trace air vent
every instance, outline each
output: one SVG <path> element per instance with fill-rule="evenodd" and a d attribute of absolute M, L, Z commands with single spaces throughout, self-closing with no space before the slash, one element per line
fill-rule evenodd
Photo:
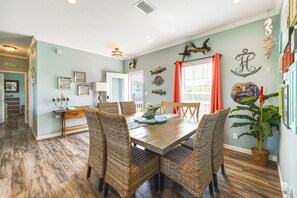
<path fill-rule="evenodd" d="M 156 9 L 156 7 L 146 0 L 142 0 L 138 2 L 133 6 L 135 7 L 139 10 L 147 14 L 151 13 L 152 12 Z"/>

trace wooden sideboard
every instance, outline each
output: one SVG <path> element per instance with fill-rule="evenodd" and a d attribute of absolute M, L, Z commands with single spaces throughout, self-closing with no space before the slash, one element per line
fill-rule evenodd
<path fill-rule="evenodd" d="M 65 138 L 66 137 L 66 133 L 69 131 L 77 130 L 82 129 L 88 129 L 88 125 L 86 124 L 79 125 L 66 127 L 66 120 L 69 119 L 81 118 L 85 117 L 83 110 L 85 108 L 89 108 L 87 107 L 83 107 L 79 106 L 81 107 L 77 107 L 77 109 L 73 110 L 55 110 L 54 112 L 58 114 L 61 114 L 62 122 L 62 134 Z"/>

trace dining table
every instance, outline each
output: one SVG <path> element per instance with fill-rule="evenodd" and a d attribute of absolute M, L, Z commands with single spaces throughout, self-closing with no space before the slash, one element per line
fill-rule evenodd
<path fill-rule="evenodd" d="M 160 124 L 141 124 L 135 121 L 137 119 L 141 119 L 141 113 L 137 113 L 135 114 L 126 116 L 126 118 L 128 125 L 130 137 L 132 142 L 138 145 L 143 147 L 147 150 L 151 151 L 159 155 L 163 155 L 195 134 L 198 127 L 198 121 L 189 120 L 178 114 L 167 114 L 157 115 L 156 119 L 160 116 L 167 117 L 167 122 Z"/>

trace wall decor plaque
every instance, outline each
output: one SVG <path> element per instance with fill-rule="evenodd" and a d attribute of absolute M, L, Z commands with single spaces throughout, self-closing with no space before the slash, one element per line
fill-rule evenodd
<path fill-rule="evenodd" d="M 248 49 L 246 48 L 241 52 L 243 52 L 242 54 L 238 54 L 235 58 L 235 60 L 240 61 L 239 68 L 238 66 L 235 70 L 231 70 L 231 72 L 235 75 L 243 77 L 246 77 L 256 73 L 260 70 L 262 66 L 259 66 L 257 69 L 255 66 L 251 66 L 250 67 L 249 62 L 255 58 L 256 54 L 253 52 L 248 52 Z"/>
<path fill-rule="evenodd" d="M 57 78 L 58 80 L 58 89 L 68 90 L 72 89 L 72 78 L 66 77 L 59 77 Z"/>
<path fill-rule="evenodd" d="M 82 72 L 76 71 L 74 73 L 74 81 L 79 83 L 82 82 L 86 82 L 86 72 Z"/>
<path fill-rule="evenodd" d="M 256 96 L 256 100 L 255 98 L 254 102 L 258 100 L 259 94 L 259 89 L 257 85 L 251 82 L 241 82 L 236 84 L 232 87 L 231 92 L 231 94 L 230 92 L 231 98 L 237 103 L 242 104 L 244 103 L 240 103 L 240 100 L 248 97 L 255 96 Z"/>
<path fill-rule="evenodd" d="M 160 76 L 156 76 L 154 80 L 153 79 L 152 84 L 155 84 L 156 86 L 160 86 L 164 83 L 164 79 Z"/>

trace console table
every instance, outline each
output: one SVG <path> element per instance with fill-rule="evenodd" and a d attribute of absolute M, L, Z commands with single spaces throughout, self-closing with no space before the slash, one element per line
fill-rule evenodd
<path fill-rule="evenodd" d="M 88 125 L 86 124 L 79 125 L 67 127 L 66 124 L 66 120 L 69 119 L 81 118 L 85 117 L 83 110 L 85 108 L 89 108 L 87 107 L 80 107 L 74 110 L 55 110 L 54 113 L 61 114 L 62 122 L 62 134 L 65 138 L 66 137 L 66 133 L 69 131 L 81 129 L 88 129 Z"/>

